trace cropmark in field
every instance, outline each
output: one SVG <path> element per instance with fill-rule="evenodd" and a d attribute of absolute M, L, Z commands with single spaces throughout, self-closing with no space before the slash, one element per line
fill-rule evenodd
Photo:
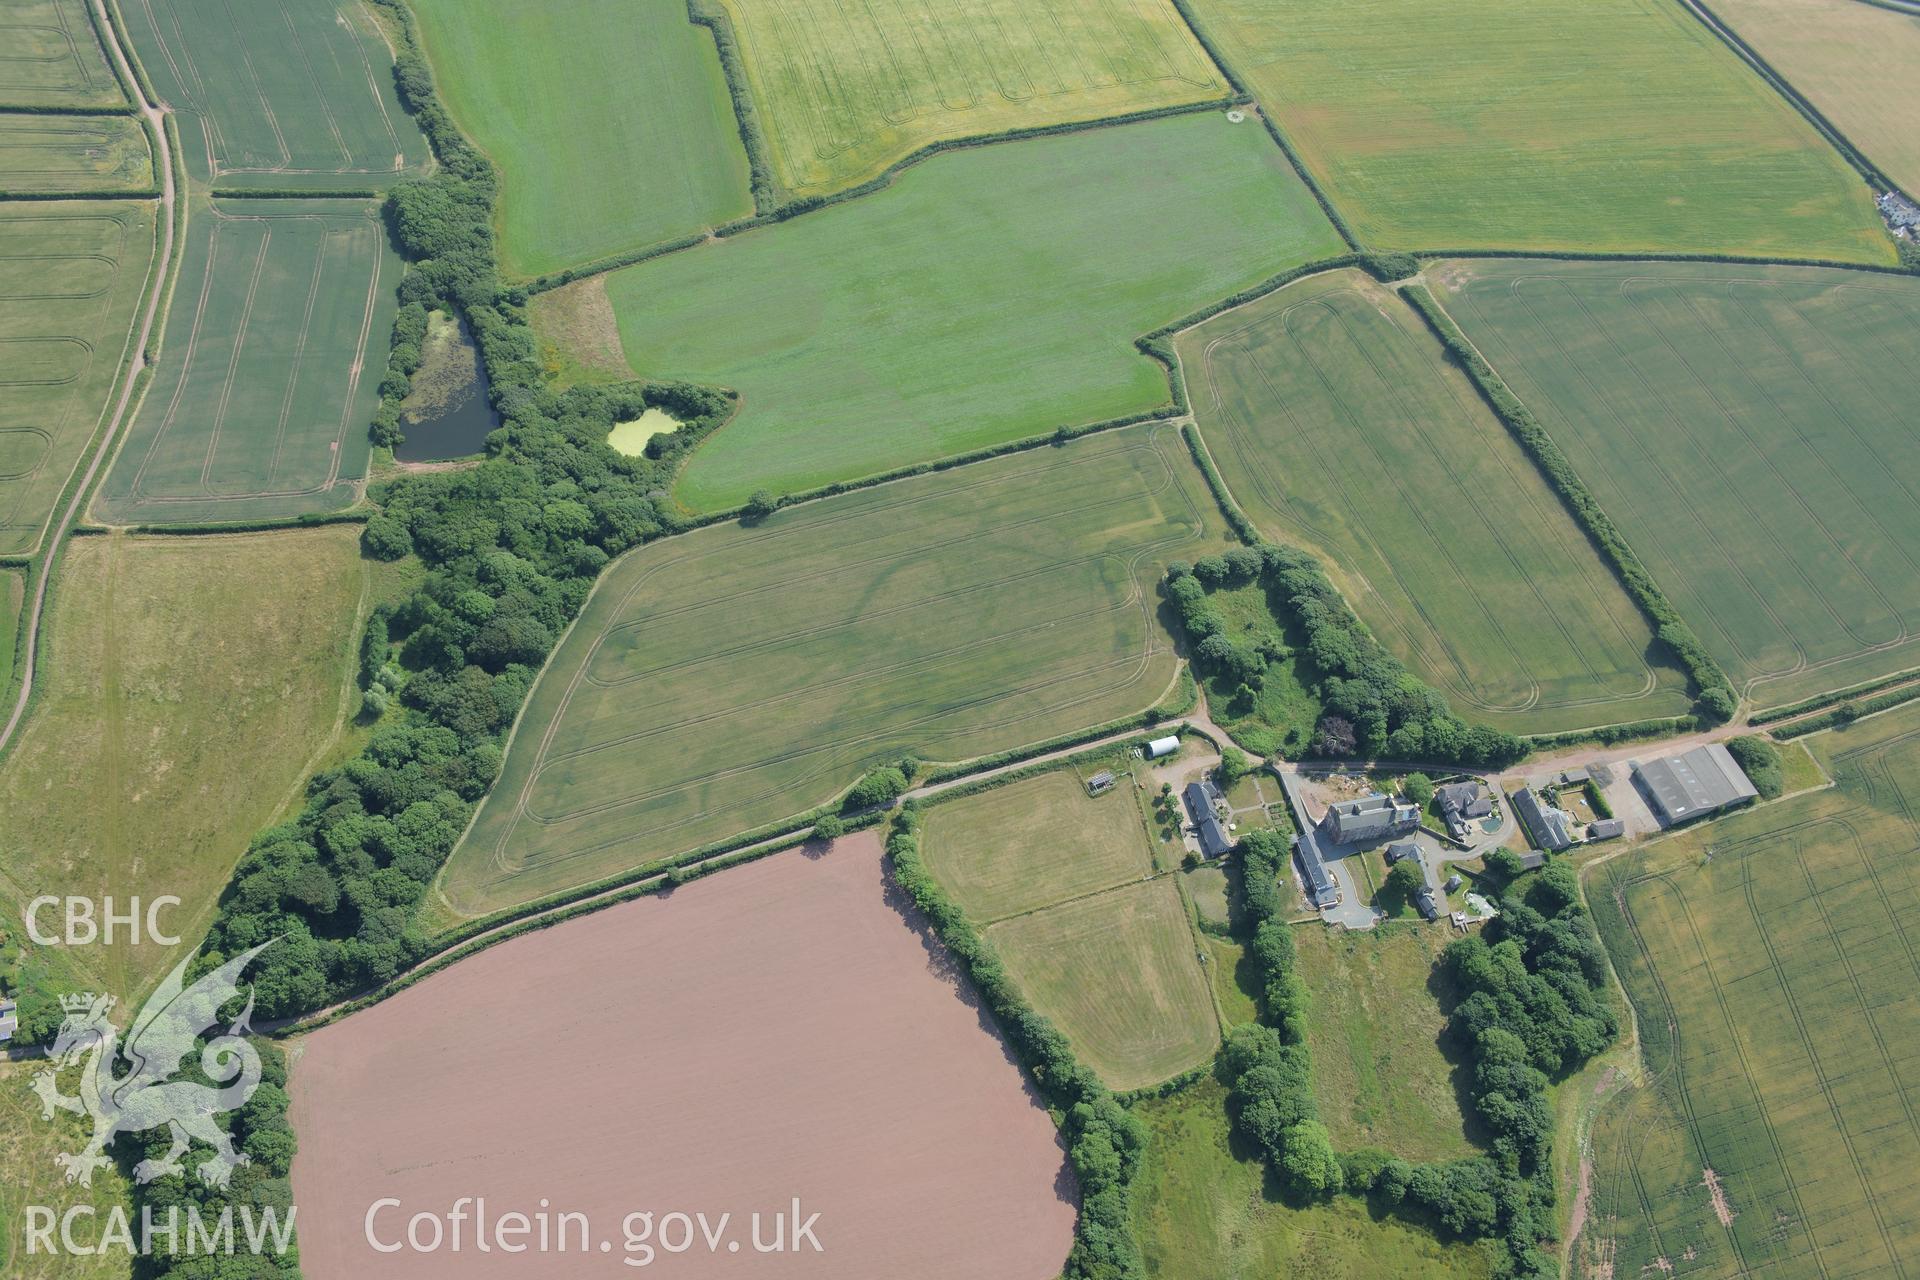
<path fill-rule="evenodd" d="M 226 0 L 127 0 L 122 7 L 131 41 L 159 99 L 180 116 L 184 155 L 191 177 L 219 186 L 288 189 L 349 189 L 384 183 L 428 162 L 426 142 L 397 99 L 390 49 L 370 6 L 355 0 L 288 0 L 272 3 L 230 3 Z"/>
<path fill-rule="evenodd" d="M 0 554 L 27 554 L 35 549 L 61 492 L 96 431 L 128 348 L 133 319 L 145 285 L 154 248 L 153 207 L 130 203 L 72 201 L 0 205 L 0 385 Z"/>
<path fill-rule="evenodd" d="M 395 305 L 393 287 L 400 268 L 373 206 L 358 201 L 216 201 L 190 219 L 182 268 L 169 314 L 163 360 L 95 504 L 100 517 L 113 522 L 176 523 L 283 518 L 345 507 L 357 500 L 371 450 L 367 430 Z"/>
<path fill-rule="evenodd" d="M 667 241 L 752 213 L 747 160 L 712 35 L 689 21 L 686 0 L 554 0 L 533 6 L 513 0 L 415 0 L 423 46 L 434 68 L 436 84 L 454 118 L 500 168 L 502 180 L 496 215 L 501 268 L 513 278 L 529 277 Z"/>
<path fill-rule="evenodd" d="M 1268 536 L 1316 549 L 1362 617 L 1403 660 L 1475 717 L 1511 731 L 1543 732 L 1683 713 L 1687 707 L 1685 679 L 1675 668 L 1651 660 L 1652 629 L 1544 480 L 1419 317 L 1394 294 L 1357 271 L 1340 271 L 1304 280 L 1185 332 L 1176 342 L 1198 423 L 1230 491 Z"/>
<path fill-rule="evenodd" d="M 0 194 L 121 194 L 146 192 L 156 186 L 145 132 L 136 118 L 122 115 L 88 116 L 35 114 L 0 114 Z"/>
<path fill-rule="evenodd" d="M 1169 400 L 1165 369 L 1133 348 L 1136 336 L 1301 263 L 1342 251 L 1338 238 L 1280 152 L 1258 128 L 1211 113 L 1087 131 L 937 156 L 903 173 L 890 188 L 829 209 L 626 268 L 606 279 L 627 360 L 639 373 L 730 386 L 743 393 L 741 413 L 695 450 L 675 492 L 682 502 L 701 511 L 732 507 L 761 487 L 788 493 L 1089 422 L 1149 411 Z"/>
<path fill-rule="evenodd" d="M 1920 663 L 1920 451 L 1914 448 L 1912 406 L 1920 400 L 1920 369 L 1911 358 L 1911 336 L 1920 325 L 1920 281 L 1854 272 L 1684 264 L 1551 264 L 1507 261 L 1447 264 L 1436 270 L 1446 305 L 1474 343 L 1539 419 L 1718 661 L 1761 704 L 1779 704 Z"/>
<path fill-rule="evenodd" d="M 1169 0 L 911 0 L 895 5 L 847 6 L 828 0 L 720 0 L 736 31 L 755 104 L 771 145 L 777 180 L 790 191 L 811 196 L 857 184 L 931 142 L 1096 119 L 1223 98 L 1230 88 Z"/>
<path fill-rule="evenodd" d="M 124 93 L 110 68 L 88 11 L 88 0 L 11 0 L 0 12 L 0 105 L 15 107 L 88 107 L 119 106 L 125 102 Z"/>
<path fill-rule="evenodd" d="M 1913 1047 L 1920 1039 L 1920 960 L 1909 919 L 1920 881 L 1920 716 L 1909 707 L 1815 740 L 1839 786 L 1742 814 L 1606 865 L 1590 877 L 1589 896 L 1636 1009 L 1651 1082 L 1614 1098 L 1595 1129 L 1592 1153 L 1594 1201 L 1576 1256 L 1579 1276 L 1637 1275 L 1862 1277 L 1910 1274 L 1920 1259 L 1920 1190 L 1910 1173 L 1920 1159 L 1920 1084 L 1912 1075 Z"/>
<path fill-rule="evenodd" d="M 610 567 L 538 681 L 515 731 L 501 776 L 441 876 L 438 913 L 467 917 L 540 897 L 799 814 L 834 797 L 866 767 L 910 752 L 954 762 L 1034 742 L 1146 709 L 1169 691 L 1177 667 L 1152 590 L 1164 558 L 1197 552 L 1213 517 L 1177 435 L 1144 426 L 783 510 L 759 526 L 720 525 L 629 554 Z"/>
<path fill-rule="evenodd" d="M 182 899 L 160 922 L 191 943 L 203 934 L 218 896 L 250 838 L 292 801 L 353 710 L 358 626 L 373 579 L 352 525 L 206 537 L 99 537 L 74 539 L 66 548 L 42 637 L 35 703 L 0 773 L 0 897 L 22 903 L 44 894 Z M 140 942 L 70 948 L 64 954 L 102 988 L 129 999 L 179 957 L 144 937 Z"/>
<path fill-rule="evenodd" d="M 1077 1056 L 1114 1089 L 1134 1089 L 1160 1082 L 1207 1060 L 1219 1043 L 1219 1024 L 1183 901 L 1170 872 L 1154 873 L 1152 851 L 1129 778 L 1099 798 L 1088 795 L 1077 772 L 1058 771 L 934 806 L 927 811 L 923 841 L 928 868 L 983 931 L 1028 999 L 1067 1035 Z"/>
<path fill-rule="evenodd" d="M 1880 263 L 1895 261 L 1865 185 L 1808 122 L 1675 0 L 1462 0 L 1439 6 L 1396 0 L 1190 0 L 1202 26 L 1288 136 L 1363 244 L 1392 249 L 1556 249 L 1725 253 Z"/>

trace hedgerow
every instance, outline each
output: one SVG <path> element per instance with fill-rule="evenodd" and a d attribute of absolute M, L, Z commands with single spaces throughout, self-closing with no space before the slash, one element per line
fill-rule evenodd
<path fill-rule="evenodd" d="M 1861 700 L 1847 699 L 1824 713 L 1775 727 L 1770 732 L 1775 740 L 1786 741 L 1826 729 L 1847 725 L 1862 717 L 1878 713 L 1920 698 L 1920 683 L 1896 689 L 1872 698 Z"/>
<path fill-rule="evenodd" d="M 1848 700 L 1879 692 L 1888 688 L 1920 679 L 1920 669 L 1910 668 L 1871 680 L 1820 694 L 1789 704 L 1751 714 L 1748 722 L 1754 725 L 1765 725 L 1792 718 Z"/>
<path fill-rule="evenodd" d="M 1471 344 L 1423 286 L 1413 284 L 1400 291 L 1422 315 L 1564 502 L 1626 589 L 1654 625 L 1660 641 L 1688 673 L 1695 686 L 1698 714 L 1714 724 L 1731 719 L 1739 699 L 1728 677 L 1674 607 L 1554 441 L 1526 407 Z"/>

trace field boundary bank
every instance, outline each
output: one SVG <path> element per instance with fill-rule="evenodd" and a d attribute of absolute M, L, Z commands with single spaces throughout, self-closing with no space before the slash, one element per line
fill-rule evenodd
<path fill-rule="evenodd" d="M 1827 141 L 1870 186 L 1878 183 L 1880 190 L 1895 192 L 1911 201 L 1914 196 L 1892 180 L 1859 148 L 1752 45 L 1702 0 L 1676 0 L 1739 58 L 1746 63 Z M 1920 10 L 1893 9 L 1908 16 L 1920 16 Z"/>
<path fill-rule="evenodd" d="M 1209 113 L 1233 107 L 1240 99 L 1228 97 L 1197 103 L 1155 108 L 1092 120 L 1001 131 L 933 142 L 891 164 L 872 179 L 827 195 L 799 197 L 752 216 L 715 226 L 705 231 L 514 283 L 531 296 L 658 257 L 785 222 L 800 216 L 877 193 L 892 186 L 902 172 L 943 154 L 1067 134 L 1128 126 L 1171 117 Z"/>
<path fill-rule="evenodd" d="M 1747 722 L 1755 726 L 1763 726 L 1797 718 L 1854 697 L 1873 694 L 1920 678 L 1920 667 L 1915 667 L 1812 696 L 1778 707 L 1752 713 Z"/>
<path fill-rule="evenodd" d="M 1897 708 L 1920 698 L 1920 681 L 1901 686 L 1856 704 L 1846 700 L 1823 712 L 1818 712 L 1805 718 L 1795 718 L 1783 724 L 1775 724 L 1768 732 L 1775 741 L 1788 742 L 1823 731 L 1846 726 Z"/>
<path fill-rule="evenodd" d="M 772 167 L 770 152 L 751 93 L 730 15 L 717 0 L 686 0 L 687 19 L 690 24 L 705 28 L 714 42 L 723 79 L 726 84 L 738 134 L 748 161 L 749 175 L 749 194 L 757 217 L 769 214 L 776 208 L 779 188 Z"/>
<path fill-rule="evenodd" d="M 1809 268 L 1900 276 L 1909 276 L 1916 273 L 1903 265 L 1846 262 L 1830 259 L 1800 258 L 1722 253 L 1692 253 L 1645 251 L 1600 251 L 1478 248 L 1421 250 L 1416 255 L 1423 264 L 1451 259 L 1499 260 L 1514 259 L 1576 262 L 1661 263 L 1688 263 Z"/>
<path fill-rule="evenodd" d="M 1728 675 L 1712 657 L 1544 427 L 1471 342 L 1424 284 L 1411 284 L 1400 291 L 1469 376 L 1488 405 L 1536 467 L 1649 622 L 1658 640 L 1669 650 L 1693 682 L 1696 701 L 1703 714 L 1724 723 L 1738 709 L 1738 694 Z"/>
<path fill-rule="evenodd" d="M 1258 99 L 1231 65 L 1191 8 L 1190 0 L 1171 0 L 1176 11 L 1240 99 L 1253 105 L 1264 129 L 1283 153 L 1345 243 L 1357 253 L 1363 248 L 1343 216 L 1313 176 L 1273 118 L 1271 112 Z"/>
<path fill-rule="evenodd" d="M 129 102 L 118 104 L 105 104 L 97 106 L 89 106 L 54 104 L 34 104 L 20 105 L 0 104 L 0 116 L 21 115 L 84 117 L 106 116 L 117 117 L 139 117 L 139 110 Z"/>

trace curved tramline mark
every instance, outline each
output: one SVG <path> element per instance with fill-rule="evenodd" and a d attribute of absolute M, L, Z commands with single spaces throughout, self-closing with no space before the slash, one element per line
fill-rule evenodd
<path fill-rule="evenodd" d="M 259 286 L 271 249 L 272 229 L 268 228 L 259 243 L 255 256 L 219 395 L 213 412 L 200 474 L 200 483 L 203 489 L 207 486 L 217 448 L 224 426 L 245 348 Z M 148 453 L 149 460 L 158 454 L 159 439 L 157 435 L 154 449 Z M 182 384 L 189 377 L 189 371 L 182 370 Z"/>
<path fill-rule="evenodd" d="M 147 100 L 132 72 L 128 52 L 122 47 L 120 34 L 106 13 L 104 0 L 91 0 L 113 62 L 131 86 L 138 107 L 154 134 L 162 182 L 157 222 L 160 247 L 150 274 L 151 285 L 138 329 L 129 344 L 130 354 L 111 415 L 93 456 L 56 524 L 49 526 L 49 541 L 34 587 L 32 599 L 22 618 L 24 652 L 19 693 L 4 726 L 0 726 L 0 753 L 4 753 L 24 716 L 31 697 L 36 665 L 38 635 L 44 612 L 47 591 L 65 536 L 77 519 L 106 460 L 113 455 L 132 402 L 139 375 L 146 367 L 145 353 L 157 321 L 175 249 L 175 158 L 165 129 L 165 110 Z"/>

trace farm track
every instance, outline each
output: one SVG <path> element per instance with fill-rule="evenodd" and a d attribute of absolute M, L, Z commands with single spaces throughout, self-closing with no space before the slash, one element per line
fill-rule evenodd
<path fill-rule="evenodd" d="M 166 109 L 148 100 L 133 71 L 123 35 L 107 16 L 104 0 L 91 0 L 117 68 L 136 97 L 136 104 L 151 131 L 162 181 L 157 222 L 161 248 L 150 271 L 150 291 L 112 413 L 93 448 L 93 455 L 57 523 L 49 527 L 47 544 L 29 603 L 19 625 L 24 635 L 19 694 L 0 733 L 0 759 L 4 755 L 31 702 L 38 636 L 49 587 L 63 543 L 89 498 L 104 464 L 112 457 L 121 434 L 129 420 L 139 376 L 147 367 L 146 352 L 159 317 L 176 248 L 176 162 L 166 128 Z"/>

